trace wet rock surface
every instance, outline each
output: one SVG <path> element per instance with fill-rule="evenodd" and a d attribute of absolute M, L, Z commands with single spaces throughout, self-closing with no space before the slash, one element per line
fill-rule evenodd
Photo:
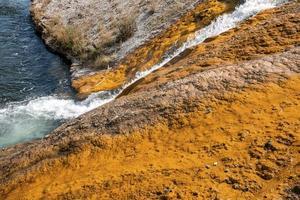
<path fill-rule="evenodd" d="M 283 52 L 292 47 L 299 45 L 300 37 L 300 28 L 299 24 L 300 14 L 300 8 L 299 3 L 292 2 L 283 6 L 265 11 L 242 23 L 237 27 L 217 37 L 208 39 L 206 42 L 194 48 L 186 50 L 182 55 L 176 58 L 156 73 L 154 73 L 148 76 L 135 87 L 130 88 L 131 92 L 138 91 L 140 87 L 144 90 L 147 87 L 151 88 L 154 85 L 160 84 L 162 85 L 170 80 L 178 79 L 187 75 L 208 69 L 212 67 L 221 66 L 242 62 L 270 55 L 279 52 Z"/>

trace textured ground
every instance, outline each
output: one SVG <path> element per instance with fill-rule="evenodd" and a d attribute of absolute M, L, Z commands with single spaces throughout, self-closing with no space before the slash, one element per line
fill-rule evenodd
<path fill-rule="evenodd" d="M 137 72 L 146 70 L 163 60 L 165 56 L 173 51 L 187 41 L 188 37 L 192 37 L 195 32 L 196 31 L 210 24 L 217 16 L 233 10 L 238 3 L 238 0 L 230 1 L 226 1 L 206 0 L 199 4 L 193 9 L 164 31 L 132 52 L 127 55 L 118 63 L 110 69 L 106 70 L 101 70 L 96 73 L 89 75 L 80 77 L 72 81 L 72 85 L 81 95 L 88 94 L 99 91 L 115 89 L 130 81 L 134 77 Z"/>
<path fill-rule="evenodd" d="M 122 1 L 116 0 L 112 1 L 100 0 L 76 1 L 70 0 L 66 1 L 56 0 L 33 0 L 31 13 L 38 30 L 41 34 L 48 46 L 71 60 L 73 64 L 71 69 L 73 80 L 72 85 L 82 95 L 86 95 L 96 91 L 112 89 L 118 87 L 131 78 L 133 73 L 140 69 L 147 68 L 161 60 L 165 53 L 174 47 L 175 42 L 179 45 L 186 40 L 188 36 L 209 23 L 217 16 L 225 12 L 231 11 L 239 2 L 239 0 L 230 1 L 218 0 L 195 0 L 183 1 L 179 0 L 163 1 L 134 1 L 130 0 Z M 181 20 L 177 20 L 181 15 Z"/>
<path fill-rule="evenodd" d="M 216 69 L 167 84 L 162 92 L 148 92 L 122 98 L 61 127 L 45 139 L 9 148 L 0 152 L 1 198 L 14 199 L 36 199 L 40 198 L 53 199 L 79 199 L 86 198 L 117 199 L 155 199 L 159 198 L 206 199 L 222 198 L 254 199 L 278 199 L 288 195 L 297 197 L 297 185 L 299 181 L 299 131 L 300 125 L 299 116 L 300 48 L 285 53 L 243 64 Z M 119 134 L 116 136 L 101 135 L 109 133 Z M 260 84 L 252 83 L 259 80 Z M 223 74 L 221 79 L 218 74 Z"/>
<path fill-rule="evenodd" d="M 199 0 L 177 0 L 163 1 L 153 0 L 149 1 L 133 0 L 87 0 L 83 1 L 71 0 L 33 0 L 31 12 L 34 20 L 38 28 L 46 42 L 50 47 L 68 57 L 75 63 L 81 64 L 83 62 L 86 67 L 90 65 L 91 67 L 106 68 L 108 64 L 123 57 L 128 53 L 140 45 L 166 28 L 178 18 L 200 2 Z M 98 59 L 98 62 L 90 62 Z M 106 59 L 107 63 L 103 63 Z"/>
<path fill-rule="evenodd" d="M 244 23 L 239 27 L 186 52 L 167 66 L 155 72 L 126 91 L 116 100 L 65 124 L 43 139 L 6 148 L 0 151 L 0 199 L 229 199 L 300 199 L 300 72 L 299 1 L 294 1 L 287 5 L 267 11 Z"/>
<path fill-rule="evenodd" d="M 196 72 L 203 71 L 215 67 L 242 62 L 267 56 L 279 52 L 283 52 L 292 47 L 299 45 L 300 37 L 300 8 L 299 3 L 291 3 L 280 7 L 263 12 L 241 24 L 240 26 L 214 38 L 211 38 L 202 44 L 194 48 L 186 50 L 182 55 L 176 58 L 157 72 L 150 75 L 143 80 L 139 82 L 137 87 L 133 90 L 136 91 L 141 87 L 144 91 L 147 87 L 151 88 L 155 85 L 162 85 L 170 80 L 174 80 Z"/>

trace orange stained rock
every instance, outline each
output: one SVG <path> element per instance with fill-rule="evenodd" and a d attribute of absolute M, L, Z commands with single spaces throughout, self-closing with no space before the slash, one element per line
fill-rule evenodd
<path fill-rule="evenodd" d="M 158 36 L 147 42 L 122 60 L 119 65 L 109 70 L 104 70 L 95 74 L 81 77 L 72 81 L 72 86 L 78 91 L 80 95 L 87 95 L 93 92 L 116 89 L 133 78 L 136 72 L 145 70 L 162 60 L 163 56 L 175 45 L 180 46 L 190 36 L 196 31 L 206 26 L 214 19 L 218 16 L 226 12 L 232 11 L 237 4 L 238 0 L 232 1 L 210 0 L 206 0 L 201 3 L 193 10 L 188 13 L 183 17 Z"/>
<path fill-rule="evenodd" d="M 162 122 L 146 129 L 129 135 L 107 136 L 100 136 L 98 148 L 92 147 L 87 144 L 82 146 L 79 152 L 67 155 L 65 159 L 52 157 L 38 165 L 43 168 L 43 173 L 34 175 L 28 182 L 17 184 L 5 194 L 0 194 L 0 199 L 138 199 L 213 199 L 217 198 L 228 199 L 281 199 L 283 194 L 299 181 L 300 143 L 300 76 L 298 75 L 277 83 L 267 83 L 260 85 L 255 85 L 243 91 L 225 93 L 222 100 L 208 97 L 203 100 L 196 111 L 188 114 L 181 114 L 179 110 L 177 118 L 169 127 Z"/>
<path fill-rule="evenodd" d="M 240 63 L 280 52 L 283 52 L 292 47 L 300 45 L 300 2 L 293 2 L 277 8 L 267 10 L 244 22 L 238 27 L 228 31 L 216 37 L 208 39 L 203 43 L 191 49 L 186 50 L 183 54 L 179 56 L 165 66 L 146 77 L 137 84 L 134 85 L 127 89 L 127 93 L 131 92 L 135 92 L 156 86 L 157 85 L 162 85 L 173 80 L 177 80 L 188 75 L 209 69 L 209 68 L 218 66 L 221 67 L 230 64 Z"/>

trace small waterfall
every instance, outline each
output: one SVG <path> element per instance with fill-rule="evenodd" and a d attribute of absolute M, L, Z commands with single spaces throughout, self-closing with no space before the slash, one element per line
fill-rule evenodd
<path fill-rule="evenodd" d="M 155 65 L 148 70 L 137 73 L 134 79 L 123 87 L 117 90 L 101 92 L 90 95 L 87 99 L 81 102 L 77 102 L 72 99 L 64 99 L 54 96 L 42 97 L 30 100 L 24 102 L 12 103 L 0 110 L 0 147 L 21 141 L 41 137 L 55 125 L 52 125 L 59 121 L 74 118 L 113 100 L 125 89 L 133 83 L 146 76 L 165 65 L 188 48 L 198 45 L 208 38 L 216 36 L 237 26 L 241 22 L 263 10 L 275 7 L 279 4 L 286 2 L 285 0 L 246 0 L 243 4 L 239 5 L 232 13 L 222 15 L 206 27 L 196 32 L 194 37 L 190 39 L 172 54 L 168 56 L 161 62 Z"/>

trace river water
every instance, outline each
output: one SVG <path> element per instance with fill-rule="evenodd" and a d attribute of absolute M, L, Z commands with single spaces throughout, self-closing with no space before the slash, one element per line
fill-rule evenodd
<path fill-rule="evenodd" d="M 39 97 L 52 95 L 69 97 L 74 94 L 70 86 L 68 70 L 68 66 L 60 57 L 49 52 L 45 47 L 42 41 L 35 33 L 34 28 L 29 15 L 29 0 L 0 0 L 0 107 L 2 112 L 0 115 L 0 146 L 11 144 L 41 136 L 57 126 L 62 120 L 43 119 L 39 119 L 25 113 L 10 112 L 10 109 L 3 109 L 16 104 L 25 104 L 31 100 Z"/>
<path fill-rule="evenodd" d="M 208 38 L 216 36 L 232 28 L 236 27 L 239 23 L 248 18 L 265 9 L 272 8 L 288 0 L 246 0 L 231 13 L 223 15 L 219 17 L 209 25 L 195 33 L 188 41 L 170 55 L 166 55 L 163 61 L 151 67 L 149 70 L 137 73 L 135 78 L 118 90 L 102 92 L 93 94 L 85 100 L 80 102 L 76 101 L 74 97 L 74 93 L 70 86 L 68 67 L 61 58 L 47 51 L 41 40 L 35 34 L 34 29 L 29 16 L 29 0 L 0 0 L 0 147 L 2 147 L 29 140 L 42 137 L 58 126 L 66 120 L 76 117 L 106 103 L 111 101 L 127 87 L 136 81 L 144 77 L 163 66 L 188 48 L 198 45 Z"/>

